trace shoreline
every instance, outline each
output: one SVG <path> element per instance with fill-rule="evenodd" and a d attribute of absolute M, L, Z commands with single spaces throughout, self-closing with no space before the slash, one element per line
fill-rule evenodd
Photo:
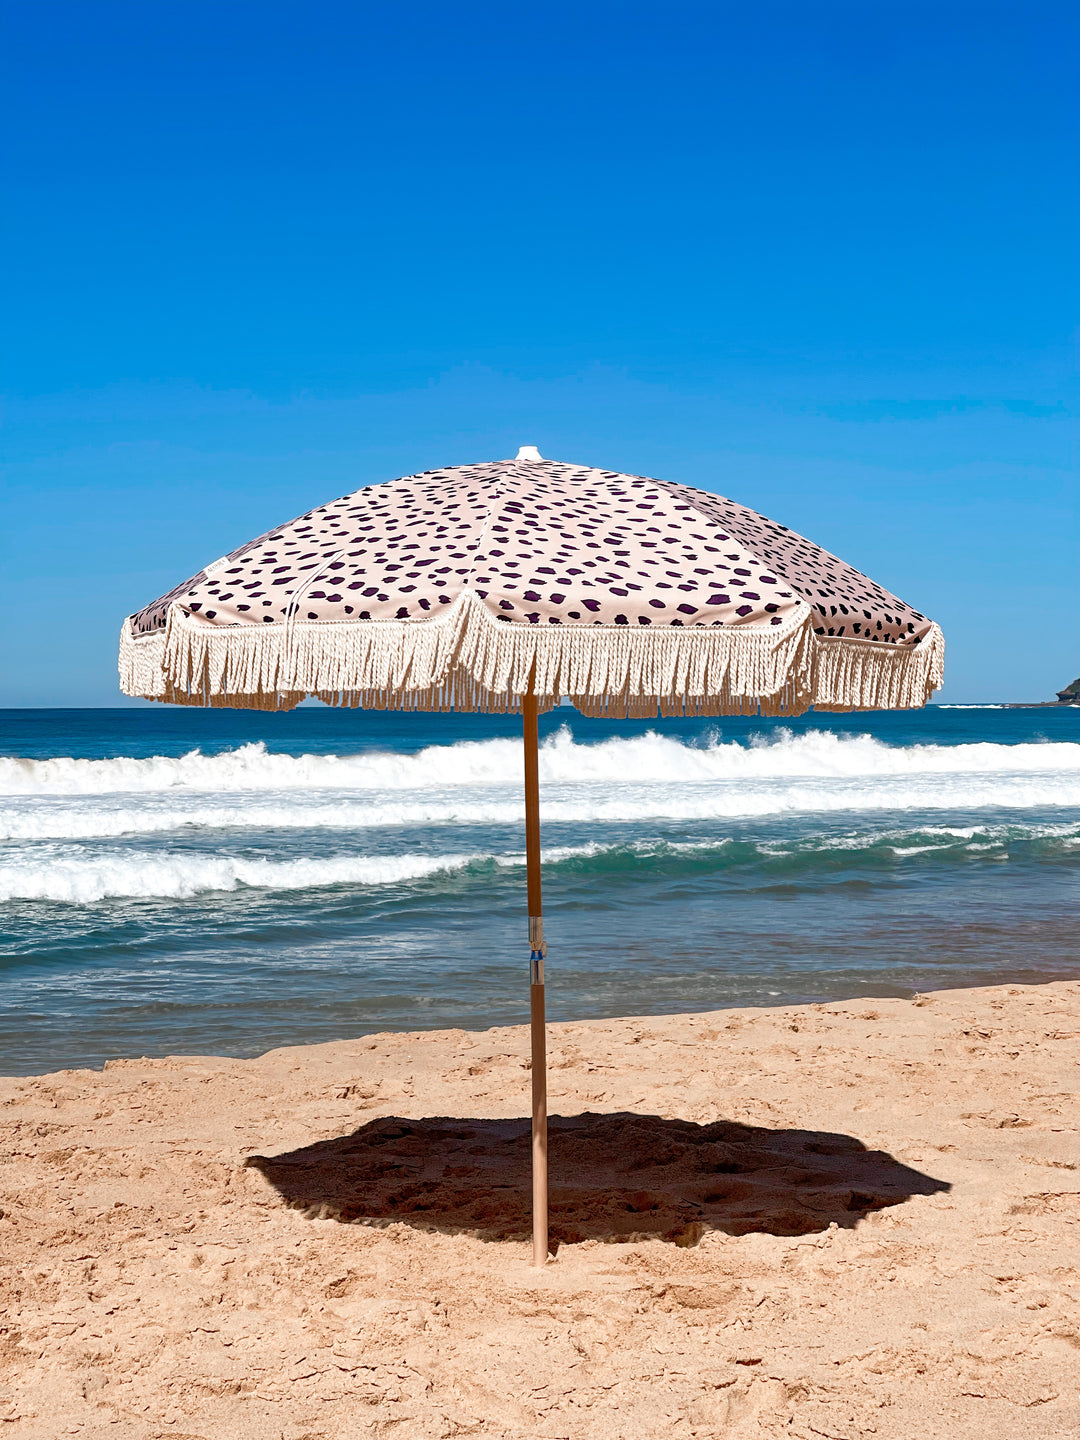
<path fill-rule="evenodd" d="M 273 1051 L 250 1061 L 198 1056 L 109 1061 L 106 1068 L 0 1080 L 4 1164 L 0 1227 L 0 1415 L 12 1440 L 108 1434 L 128 1440 L 456 1435 L 623 1440 L 624 1435 L 960 1437 L 1064 1437 L 1080 1430 L 1080 1179 L 1075 1074 L 1080 1052 L 1080 980 L 934 992 L 921 996 L 551 1025 L 552 1225 L 559 1255 L 543 1272 L 529 1269 L 524 1234 L 527 1028 L 393 1033 Z"/>

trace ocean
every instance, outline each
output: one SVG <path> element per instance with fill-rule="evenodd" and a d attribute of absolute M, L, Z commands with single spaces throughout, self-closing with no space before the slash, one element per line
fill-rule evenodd
<path fill-rule="evenodd" d="M 520 721 L 505 717 L 369 713 L 305 706 L 290 714 L 159 708 L 0 711 L 0 1073 L 19 1074 L 101 1065 L 109 1057 L 201 1053 L 250 1056 L 271 1048 L 393 1029 L 477 1028 L 525 1021 L 529 1009 Z M 567 707 L 540 718 L 548 1015 L 555 1020 L 911 994 L 937 988 L 1072 977 L 1080 967 L 1080 708 L 939 707 L 911 713 L 642 722 L 588 721 Z"/>

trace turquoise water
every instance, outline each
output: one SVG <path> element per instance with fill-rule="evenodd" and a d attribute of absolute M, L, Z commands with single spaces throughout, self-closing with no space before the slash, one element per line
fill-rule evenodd
<path fill-rule="evenodd" d="M 304 707 L 290 715 L 150 708 L 0 712 L 0 1070 L 10 1074 L 98 1064 L 110 1056 L 201 1052 L 253 1055 L 273 1046 L 393 1029 L 519 1023 L 528 1012 L 519 723 L 502 717 L 369 714 Z M 567 708 L 541 719 L 549 1012 L 554 1019 L 781 1003 L 1076 975 L 1080 881 L 1080 709 L 933 708 L 908 714 L 636 723 L 587 721 Z"/>

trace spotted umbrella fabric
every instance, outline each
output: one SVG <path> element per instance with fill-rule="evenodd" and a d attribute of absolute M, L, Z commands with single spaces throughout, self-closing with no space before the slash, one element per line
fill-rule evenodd
<path fill-rule="evenodd" d="M 126 693 L 176 703 L 289 708 L 311 694 L 331 703 L 384 708 L 514 710 L 530 688 L 545 709 L 567 698 L 586 713 L 602 715 L 800 713 L 806 709 L 902 708 L 923 705 L 942 681 L 943 638 L 936 624 L 844 562 L 794 532 L 731 500 L 681 484 L 553 461 L 522 458 L 443 469 L 365 487 L 270 531 L 213 563 L 126 621 L 121 640 L 121 684 Z"/>

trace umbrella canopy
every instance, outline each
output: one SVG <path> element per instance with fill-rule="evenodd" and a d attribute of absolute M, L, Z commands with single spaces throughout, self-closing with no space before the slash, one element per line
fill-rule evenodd
<path fill-rule="evenodd" d="M 534 447 L 524 447 L 514 460 L 453 467 L 363 488 L 276 528 L 223 557 L 124 622 L 120 650 L 120 684 L 127 694 L 173 703 L 287 709 L 311 695 L 330 703 L 377 708 L 519 710 L 523 713 L 532 1057 L 533 1263 L 548 1259 L 545 1002 L 538 777 L 538 713 L 568 699 L 587 715 L 621 717 L 662 714 L 801 713 L 811 706 L 832 710 L 921 707 L 942 681 L 944 640 L 937 625 L 827 551 L 740 504 L 684 485 L 541 459 Z"/>
<path fill-rule="evenodd" d="M 796 714 L 808 709 L 904 708 L 923 705 L 942 680 L 943 640 L 938 626 L 850 566 L 787 528 L 731 500 L 684 485 L 540 459 L 534 451 L 515 460 L 448 468 L 360 489 L 268 532 L 212 564 L 126 621 L 120 646 L 121 685 L 126 693 L 174 703 L 289 708 L 310 694 L 330 703 L 385 708 L 515 710 L 530 688 L 542 711 L 566 698 L 586 714 L 612 716 L 741 713 Z"/>

